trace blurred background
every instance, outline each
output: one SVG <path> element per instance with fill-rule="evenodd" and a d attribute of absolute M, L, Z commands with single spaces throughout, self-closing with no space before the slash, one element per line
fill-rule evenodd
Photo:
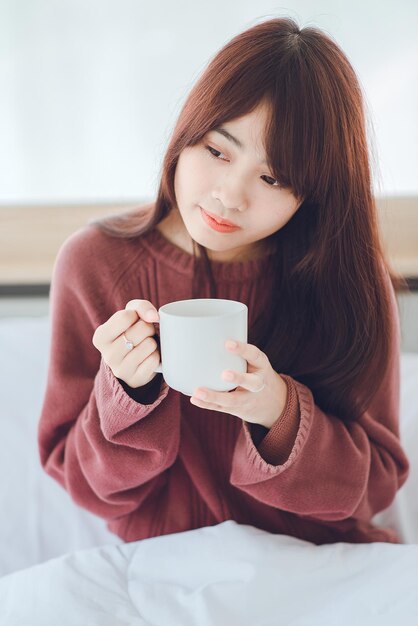
<path fill-rule="evenodd" d="M 383 236 L 393 265 L 408 279 L 410 293 L 399 296 L 404 350 L 418 351 L 418 43 L 418 3 L 414 0 L 387 1 L 291 0 L 282 5 L 260 0 L 213 0 L 209 2 L 184 0 L 144 2 L 133 0 L 0 0 L 0 317 L 47 315 L 48 291 L 53 262 L 60 244 L 69 234 L 95 216 L 140 204 L 155 197 L 162 160 L 174 125 L 187 94 L 210 59 L 233 36 L 267 18 L 285 16 L 293 17 L 301 27 L 318 25 L 341 45 L 358 74 L 365 96 L 375 191 L 378 201 Z"/>

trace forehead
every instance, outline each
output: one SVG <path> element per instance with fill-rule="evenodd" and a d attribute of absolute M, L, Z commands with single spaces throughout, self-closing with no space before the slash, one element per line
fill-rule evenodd
<path fill-rule="evenodd" d="M 232 126 L 235 130 L 242 129 L 247 135 L 257 137 L 264 134 L 264 130 L 268 121 L 269 111 L 266 104 L 260 104 L 250 112 L 240 117 L 232 119 L 222 125 Z"/>
<path fill-rule="evenodd" d="M 268 118 L 268 111 L 266 107 L 259 105 L 256 109 L 240 117 L 225 122 L 211 130 L 216 133 L 223 136 L 226 140 L 234 145 L 239 151 L 254 151 L 261 156 L 264 152 L 264 147 L 263 145 L 265 130 Z M 268 162 L 264 159 L 260 161 L 264 166 Z"/>

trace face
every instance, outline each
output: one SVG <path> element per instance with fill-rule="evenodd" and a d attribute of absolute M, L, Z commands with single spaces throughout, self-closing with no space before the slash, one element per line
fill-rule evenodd
<path fill-rule="evenodd" d="M 266 164 L 266 156 L 262 146 L 262 139 L 267 119 L 267 110 L 263 104 L 249 114 L 225 123 L 221 126 L 234 140 L 215 130 L 209 131 L 197 145 L 185 148 L 180 155 L 175 174 L 174 186 L 179 214 L 177 218 L 190 237 L 206 248 L 210 259 L 220 261 L 244 260 L 261 256 L 267 251 L 266 238 L 284 226 L 291 218 L 301 203 L 289 190 L 280 187 Z M 209 215 L 234 223 L 238 228 L 219 232 Z"/>

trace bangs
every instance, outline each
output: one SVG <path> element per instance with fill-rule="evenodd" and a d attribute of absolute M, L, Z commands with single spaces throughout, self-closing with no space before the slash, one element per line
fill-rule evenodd
<path fill-rule="evenodd" d="M 319 197 L 321 180 L 332 180 L 332 172 L 329 171 L 323 155 L 323 146 L 326 145 L 323 120 L 324 116 L 322 105 L 311 88 L 308 77 L 301 72 L 291 71 L 278 75 L 273 93 L 265 97 L 269 107 L 269 113 L 264 142 L 268 162 L 274 176 L 284 188 L 291 190 L 296 197 L 308 200 Z"/>

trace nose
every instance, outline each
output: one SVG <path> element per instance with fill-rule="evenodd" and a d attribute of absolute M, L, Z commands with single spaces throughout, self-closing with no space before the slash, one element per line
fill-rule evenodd
<path fill-rule="evenodd" d="M 220 182 L 219 181 L 212 193 L 213 198 L 219 201 L 225 210 L 230 211 L 236 210 L 241 211 L 245 210 L 247 206 L 247 200 L 245 191 L 245 187 L 242 180 L 239 176 L 225 175 Z"/>

